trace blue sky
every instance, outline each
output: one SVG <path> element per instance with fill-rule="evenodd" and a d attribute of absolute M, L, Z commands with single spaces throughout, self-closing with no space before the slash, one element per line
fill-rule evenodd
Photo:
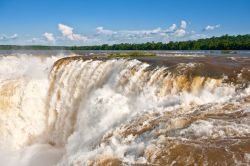
<path fill-rule="evenodd" d="M 156 41 L 166 42 L 173 41 L 191 40 L 226 34 L 245 34 L 250 33 L 250 0 L 21 0 L 0 0 L 0 44 L 18 44 L 25 45 L 30 44 L 57 45 L 92 45 L 105 43 L 110 44 L 125 42 L 132 43 L 138 43 Z"/>

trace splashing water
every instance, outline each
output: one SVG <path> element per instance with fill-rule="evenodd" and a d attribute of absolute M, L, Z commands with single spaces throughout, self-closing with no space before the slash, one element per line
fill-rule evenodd
<path fill-rule="evenodd" d="M 0 150 L 0 165 L 21 165 L 25 166 L 34 165 L 124 165 L 142 164 L 149 165 L 192 164 L 210 165 L 219 164 L 249 164 L 250 146 L 250 122 L 249 118 L 250 92 L 248 76 L 250 70 L 241 64 L 239 72 L 224 72 L 226 67 L 218 69 L 223 74 L 210 75 L 206 73 L 211 70 L 203 65 L 209 61 L 204 57 L 199 57 L 204 61 L 197 62 L 193 61 L 182 63 L 158 65 L 149 60 L 141 59 L 129 59 L 89 58 L 73 57 L 69 58 L 32 56 L 6 56 L 0 58 Z"/>

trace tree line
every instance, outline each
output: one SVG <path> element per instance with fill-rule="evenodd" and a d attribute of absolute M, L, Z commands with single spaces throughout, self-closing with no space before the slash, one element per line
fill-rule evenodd
<path fill-rule="evenodd" d="M 250 34 L 245 34 L 247 35 L 240 35 L 234 36 L 224 35 L 220 37 L 211 37 L 211 38 L 195 40 L 185 41 L 174 42 L 172 41 L 168 43 L 156 42 L 150 42 L 139 44 L 124 43 L 118 44 L 109 45 L 107 44 L 92 46 L 51 46 L 33 45 L 29 46 L 7 45 L 0 45 L 0 49 L 3 50 L 250 50 Z"/>

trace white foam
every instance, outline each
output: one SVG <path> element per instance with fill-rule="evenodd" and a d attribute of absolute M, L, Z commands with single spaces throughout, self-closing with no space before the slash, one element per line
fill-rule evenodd
<path fill-rule="evenodd" d="M 1 86 L 9 85 L 13 82 L 19 86 L 6 99 L 6 95 L 1 96 L 13 105 L 8 111 L 0 110 L 3 112 L 0 116 L 1 127 L 0 144 L 2 151 L 0 155 L 0 165 L 23 165 L 25 166 L 37 164 L 48 165 L 68 165 L 80 162 L 84 165 L 95 159 L 104 155 L 118 158 L 127 163 L 145 163 L 146 160 L 142 153 L 149 146 L 154 134 L 149 132 L 142 136 L 138 137 L 129 134 L 125 139 L 120 135 L 118 131 L 122 130 L 123 124 L 127 124 L 131 120 L 148 112 L 163 113 L 167 111 L 174 111 L 178 108 L 184 108 L 191 105 L 201 105 L 211 103 L 221 103 L 226 102 L 238 95 L 235 90 L 235 86 L 224 84 L 217 84 L 213 78 L 206 82 L 204 87 L 196 93 L 187 92 L 183 90 L 179 92 L 173 86 L 170 93 L 159 93 L 165 79 L 175 79 L 173 75 L 164 73 L 167 69 L 164 67 L 146 72 L 148 65 L 137 60 L 129 60 L 122 59 L 101 61 L 95 60 L 77 60 L 66 63 L 51 71 L 49 80 L 49 73 L 53 64 L 57 57 L 50 57 L 43 59 L 40 57 L 0 57 Z M 250 131 L 247 126 L 236 124 L 226 124 L 226 128 L 215 128 L 218 123 L 207 121 L 198 121 L 180 133 L 179 136 L 183 135 L 199 137 L 210 137 L 211 135 L 230 136 L 231 132 L 237 135 L 243 135 Z M 109 142 L 105 143 L 100 141 L 109 133 L 113 133 Z M 245 95 L 249 94 L 250 91 L 246 90 Z M 142 124 L 147 126 L 147 120 Z M 231 129 L 229 134 L 225 129 Z M 193 63 L 188 66 L 193 67 Z M 239 128 L 241 132 L 236 132 Z"/>
<path fill-rule="evenodd" d="M 192 138 L 192 137 L 205 139 L 209 138 L 213 138 L 213 139 L 217 138 L 236 137 L 241 137 L 248 136 L 250 132 L 250 126 L 245 124 L 238 124 L 234 122 L 227 122 L 220 120 L 214 120 L 210 119 L 212 120 L 199 120 L 190 125 L 188 128 L 184 129 L 180 132 L 180 135 L 185 137 L 186 138 Z"/>
<path fill-rule="evenodd" d="M 12 152 L 2 151 L 0 153 L 0 164 L 6 166 L 18 166 L 16 165 L 25 166 L 34 166 L 32 165 L 41 166 L 52 166 L 58 163 L 64 152 L 63 149 L 57 149 L 46 144 L 37 144 L 30 146 L 20 150 Z"/>

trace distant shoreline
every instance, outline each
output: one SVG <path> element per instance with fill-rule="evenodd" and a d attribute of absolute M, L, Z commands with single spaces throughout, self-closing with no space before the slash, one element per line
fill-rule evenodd
<path fill-rule="evenodd" d="M 110 45 L 107 44 L 90 46 L 57 46 L 35 45 L 0 45 L 0 50 L 103 50 L 103 51 L 107 50 L 116 51 L 114 50 L 120 51 L 124 50 L 139 51 L 146 51 L 155 50 L 153 51 L 162 50 L 212 50 L 221 50 L 227 53 L 234 52 L 229 50 L 250 50 L 250 34 L 245 35 L 241 35 L 233 36 L 226 35 L 219 37 L 215 37 L 204 39 L 186 41 L 174 42 L 164 43 L 160 42 L 154 43 L 156 42 L 151 42 L 139 44 L 135 44 L 125 43 Z"/>

